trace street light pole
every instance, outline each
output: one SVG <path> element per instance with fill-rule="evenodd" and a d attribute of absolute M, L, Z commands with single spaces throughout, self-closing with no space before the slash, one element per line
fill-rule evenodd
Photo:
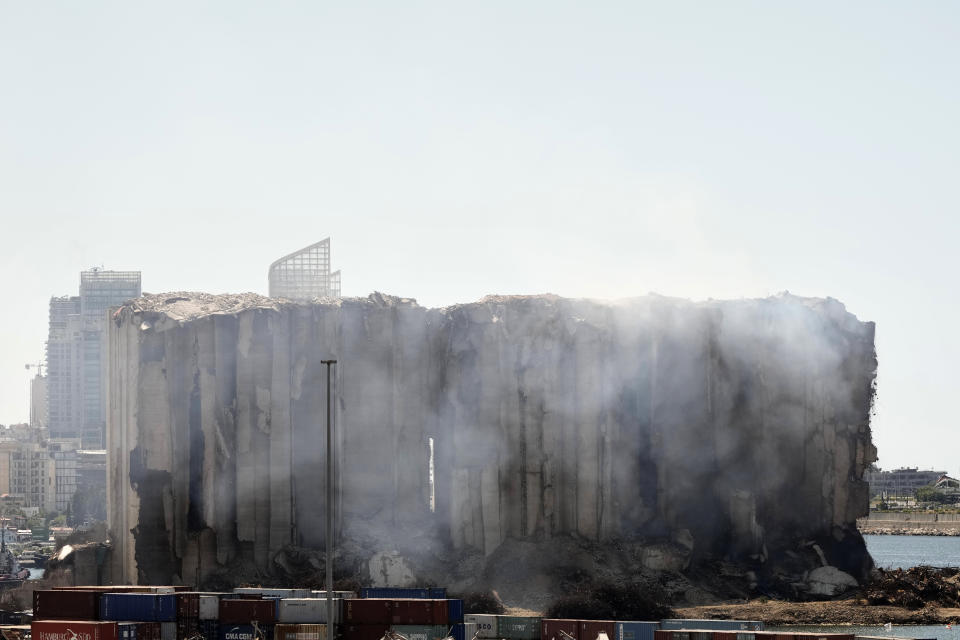
<path fill-rule="evenodd" d="M 325 567 L 326 571 L 327 625 L 327 640 L 334 640 L 333 605 L 332 587 L 333 583 L 333 573 L 332 569 L 333 557 L 333 535 L 334 529 L 333 506 L 333 457 L 332 448 L 333 442 L 331 424 L 331 365 L 335 365 L 338 361 L 331 359 L 320 361 L 327 369 L 326 405 L 326 546 Z"/>

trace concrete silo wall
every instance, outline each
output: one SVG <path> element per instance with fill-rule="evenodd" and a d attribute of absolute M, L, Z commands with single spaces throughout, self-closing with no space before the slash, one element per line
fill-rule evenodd
<path fill-rule="evenodd" d="M 108 432 L 110 525 L 114 535 L 114 575 L 132 582 L 199 582 L 215 570 L 243 563 L 269 575 L 277 552 L 292 547 L 323 547 L 325 377 L 321 359 L 336 358 L 337 535 L 359 533 L 386 549 L 403 536 L 426 531 L 440 544 L 490 554 L 506 539 L 544 540 L 570 534 L 592 539 L 692 537 L 696 558 L 765 556 L 804 540 L 833 540 L 847 549 L 829 560 L 856 574 L 866 562 L 855 521 L 868 510 L 863 471 L 876 456 L 870 440 L 869 417 L 876 366 L 872 323 L 860 322 L 836 301 L 782 296 L 771 299 L 697 303 L 654 296 L 609 303 L 544 296 L 490 297 L 479 302 L 433 310 L 381 294 L 331 303 L 300 304 L 245 295 L 165 294 L 141 298 L 118 311 L 109 330 Z M 429 439 L 433 439 L 435 510 L 430 509 Z"/>

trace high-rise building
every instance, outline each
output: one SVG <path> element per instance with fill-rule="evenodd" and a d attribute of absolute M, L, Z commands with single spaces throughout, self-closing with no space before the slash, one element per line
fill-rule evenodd
<path fill-rule="evenodd" d="M 104 449 L 105 416 L 103 387 L 102 346 L 107 310 L 141 294 L 141 273 L 134 271 L 108 271 L 93 269 L 81 273 L 79 296 L 52 298 L 50 304 L 50 322 L 47 346 L 48 400 L 48 418 L 50 437 L 60 439 L 80 439 L 84 448 Z"/>
<path fill-rule="evenodd" d="M 297 300 L 306 300 L 324 297 L 340 298 L 340 270 L 331 273 L 330 238 L 325 239 L 279 259 L 270 265 L 268 274 L 269 284 L 269 296 Z"/>
<path fill-rule="evenodd" d="M 80 300 L 77 296 L 52 297 L 50 301 L 48 338 L 46 348 L 48 408 L 48 425 L 52 436 L 58 438 L 70 438 L 79 437 L 81 426 L 80 339 L 81 335 Z"/>
<path fill-rule="evenodd" d="M 31 380 L 30 389 L 30 424 L 32 428 L 40 430 L 46 429 L 48 425 L 47 398 L 47 377 L 40 373 Z"/>

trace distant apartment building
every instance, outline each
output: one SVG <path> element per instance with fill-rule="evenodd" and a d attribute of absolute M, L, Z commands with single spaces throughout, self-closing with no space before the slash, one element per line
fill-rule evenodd
<path fill-rule="evenodd" d="M 330 238 L 323 240 L 281 258 L 269 266 L 268 276 L 270 297 L 303 300 L 327 297 L 339 298 L 341 294 L 340 279 L 341 275 L 339 270 L 331 273 Z"/>
<path fill-rule="evenodd" d="M 913 496 L 918 488 L 935 484 L 941 477 L 946 475 L 946 471 L 930 470 L 920 470 L 916 468 L 901 468 L 887 471 L 878 469 L 867 471 L 865 477 L 868 483 L 871 497 L 879 495 L 890 496 Z"/>
<path fill-rule="evenodd" d="M 55 487 L 55 473 L 54 462 L 50 456 L 46 444 L 39 436 L 39 432 L 30 428 L 26 425 L 17 425 L 3 429 L 0 433 L 0 495 L 7 494 L 25 507 L 46 511 L 56 510 Z"/>
<path fill-rule="evenodd" d="M 47 417 L 50 437 L 54 439 L 79 439 L 83 448 L 104 449 L 105 419 L 104 394 L 104 376 L 102 364 L 102 342 L 109 308 L 141 295 L 141 273 L 134 271 L 109 271 L 93 269 L 81 273 L 79 296 L 53 297 L 50 302 L 49 327 L 47 346 Z"/>

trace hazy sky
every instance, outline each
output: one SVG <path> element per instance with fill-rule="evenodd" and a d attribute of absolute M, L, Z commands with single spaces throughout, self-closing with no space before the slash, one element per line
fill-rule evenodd
<path fill-rule="evenodd" d="M 655 292 L 695 298 L 760 297 L 782 291 L 839 298 L 859 319 L 876 321 L 880 371 L 874 433 L 882 467 L 909 465 L 960 472 L 955 412 L 960 344 L 957 285 L 960 5 L 948 2 L 397 2 L 0 2 L 0 210 L 5 303 L 0 319 L 0 424 L 27 420 L 29 376 L 22 365 L 42 359 L 50 295 L 77 294 L 79 271 L 94 266 L 142 270 L 144 291 L 266 292 L 266 268 L 273 259 L 329 235 L 346 296 L 382 291 L 437 305 L 476 300 L 487 293 L 552 293 L 570 296 L 619 297 Z"/>

